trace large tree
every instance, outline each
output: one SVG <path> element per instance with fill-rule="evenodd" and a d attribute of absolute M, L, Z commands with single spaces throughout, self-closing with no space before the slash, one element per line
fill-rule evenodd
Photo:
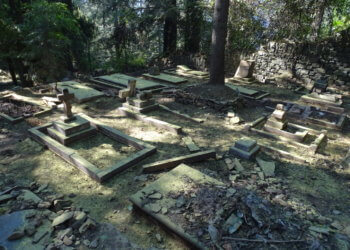
<path fill-rule="evenodd" d="M 227 27 L 229 4 L 229 0 L 216 0 L 214 10 L 213 25 L 211 46 L 210 67 L 210 77 L 209 84 L 217 84 L 224 85 L 225 81 L 225 72 L 224 68 L 225 60 L 225 48 L 227 32 Z"/>

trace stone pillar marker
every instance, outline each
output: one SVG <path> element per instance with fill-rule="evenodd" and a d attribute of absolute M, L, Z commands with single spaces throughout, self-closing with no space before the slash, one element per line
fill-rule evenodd
<path fill-rule="evenodd" d="M 70 101 L 74 98 L 74 94 L 69 93 L 68 89 L 64 89 L 62 93 L 57 95 L 58 100 L 63 102 L 64 104 L 64 109 L 65 117 L 60 118 L 66 123 L 71 121 L 75 119 L 75 118 L 72 113 L 72 107 Z"/>

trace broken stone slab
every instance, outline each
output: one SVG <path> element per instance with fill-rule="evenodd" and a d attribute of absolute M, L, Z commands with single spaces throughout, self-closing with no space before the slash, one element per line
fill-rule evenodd
<path fill-rule="evenodd" d="M 243 167 L 240 162 L 236 157 L 234 160 L 235 169 L 239 172 L 240 172 L 244 171 L 244 167 Z"/>
<path fill-rule="evenodd" d="M 256 140 L 252 140 L 248 138 L 243 138 L 245 139 L 241 139 L 235 142 L 235 147 L 240 149 L 244 151 L 251 151 L 257 144 Z"/>
<path fill-rule="evenodd" d="M 25 228 L 28 228 L 28 220 L 27 215 L 35 212 L 35 210 L 23 210 L 17 211 L 12 213 L 0 216 L 0 249 L 2 247 L 5 249 L 24 249 L 28 250 L 45 249 L 45 245 L 40 242 L 34 244 L 31 237 L 19 237 L 22 233 L 26 232 Z M 37 232 L 48 231 L 50 227 L 50 224 L 48 220 L 44 220 L 41 225 L 36 228 Z M 21 234 L 14 235 L 14 233 L 21 231 Z M 12 240 L 7 240 L 12 234 Z M 29 234 L 25 233 L 29 236 L 34 235 L 31 233 Z"/>
<path fill-rule="evenodd" d="M 52 227 L 54 227 L 64 223 L 69 220 L 74 216 L 74 212 L 70 211 L 72 212 L 66 212 L 61 215 L 60 215 L 54 219 L 52 223 Z"/>
<path fill-rule="evenodd" d="M 256 158 L 257 161 L 265 176 L 266 177 L 271 177 L 275 176 L 275 162 L 273 162 L 265 161 L 259 158 Z"/>
<path fill-rule="evenodd" d="M 37 196 L 37 195 L 32 192 L 28 190 L 24 189 L 25 190 L 21 190 L 21 194 L 17 197 L 17 200 L 28 202 L 32 202 L 36 204 L 40 203 L 41 201 L 42 203 L 42 199 Z"/>

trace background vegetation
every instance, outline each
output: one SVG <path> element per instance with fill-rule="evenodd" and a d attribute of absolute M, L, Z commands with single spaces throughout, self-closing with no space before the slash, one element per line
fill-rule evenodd
<path fill-rule="evenodd" d="M 107 71 L 133 71 L 143 69 L 158 58 L 186 54 L 209 54 L 213 16 L 214 0 L 208 0 L 60 0 L 2 0 L 0 7 L 0 67 L 9 70 L 15 83 L 30 85 L 33 81 L 48 82 L 60 80 L 77 72 L 92 74 Z M 337 37 L 340 33 L 349 34 L 350 24 L 350 0 L 249 0 L 245 1 L 230 0 L 227 43 L 226 47 L 227 55 L 246 54 L 254 51 L 262 44 L 269 40 L 316 41 L 331 37 Z"/>

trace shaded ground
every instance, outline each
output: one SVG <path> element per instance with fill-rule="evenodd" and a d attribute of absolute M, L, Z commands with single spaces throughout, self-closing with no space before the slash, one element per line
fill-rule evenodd
<path fill-rule="evenodd" d="M 157 153 L 146 159 L 132 168 L 112 178 L 102 185 L 95 182 L 67 163 L 53 153 L 27 138 L 26 131 L 31 126 L 36 126 L 57 119 L 61 115 L 60 111 L 42 118 L 32 118 L 15 126 L 0 121 L 1 150 L 0 161 L 0 174 L 4 176 L 0 181 L 0 191 L 14 183 L 24 182 L 28 184 L 35 181 L 41 184 L 48 183 L 50 189 L 69 198 L 77 206 L 89 212 L 90 216 L 98 221 L 111 223 L 128 236 L 130 240 L 145 248 L 153 246 L 168 249 L 189 249 L 180 239 L 170 234 L 147 217 L 133 210 L 128 197 L 149 183 L 163 175 L 163 173 L 143 175 L 141 171 L 141 165 L 189 153 L 180 137 L 135 120 L 119 116 L 115 110 L 121 103 L 113 98 L 102 98 L 87 104 L 74 105 L 74 113 L 82 112 L 129 135 L 145 141 L 157 147 Z M 315 157 L 307 156 L 312 163 L 303 165 L 276 159 L 276 177 L 261 180 L 258 176 L 255 162 L 241 161 L 245 171 L 241 173 L 234 170 L 229 170 L 223 159 L 207 161 L 190 165 L 206 174 L 219 179 L 228 185 L 234 184 L 255 192 L 279 207 L 293 212 L 292 216 L 304 221 L 305 225 L 318 225 L 330 227 L 330 223 L 339 222 L 341 226 L 340 232 L 350 225 L 350 170 L 342 169 L 339 163 L 344 157 L 350 145 L 350 130 L 348 124 L 343 133 L 330 131 L 328 143 L 323 152 Z M 206 119 L 203 124 L 194 123 L 174 116 L 162 111 L 156 111 L 155 114 L 167 121 L 183 127 L 186 134 L 192 137 L 195 143 L 203 149 L 214 148 L 222 156 L 235 141 L 243 136 L 255 138 L 262 142 L 285 150 L 294 151 L 301 155 L 306 153 L 285 143 L 280 143 L 243 132 L 244 125 L 231 125 L 225 121 L 225 114 L 219 113 L 210 108 L 179 104 L 170 99 L 165 99 L 164 104 L 172 108 L 197 118 Z M 92 149 L 93 153 L 102 152 L 101 157 L 95 160 L 107 165 L 113 160 L 131 153 L 126 149 L 98 136 L 72 146 L 79 148 L 80 152 L 92 161 L 94 156 L 87 150 Z M 266 112 L 262 107 L 249 105 L 238 109 L 232 108 L 247 122 L 253 121 Z M 290 91 L 272 86 L 255 86 L 265 91 L 271 91 L 273 96 L 282 100 L 296 100 L 298 95 Z M 325 235 L 320 234 L 314 238 L 325 239 Z M 12 149 L 4 153 L 3 148 Z M 161 241 L 154 235 L 160 234 Z M 6 213 L 0 206 L 0 213 Z M 239 175 L 232 182 L 234 175 Z M 270 160 L 269 156 L 263 156 Z"/>

